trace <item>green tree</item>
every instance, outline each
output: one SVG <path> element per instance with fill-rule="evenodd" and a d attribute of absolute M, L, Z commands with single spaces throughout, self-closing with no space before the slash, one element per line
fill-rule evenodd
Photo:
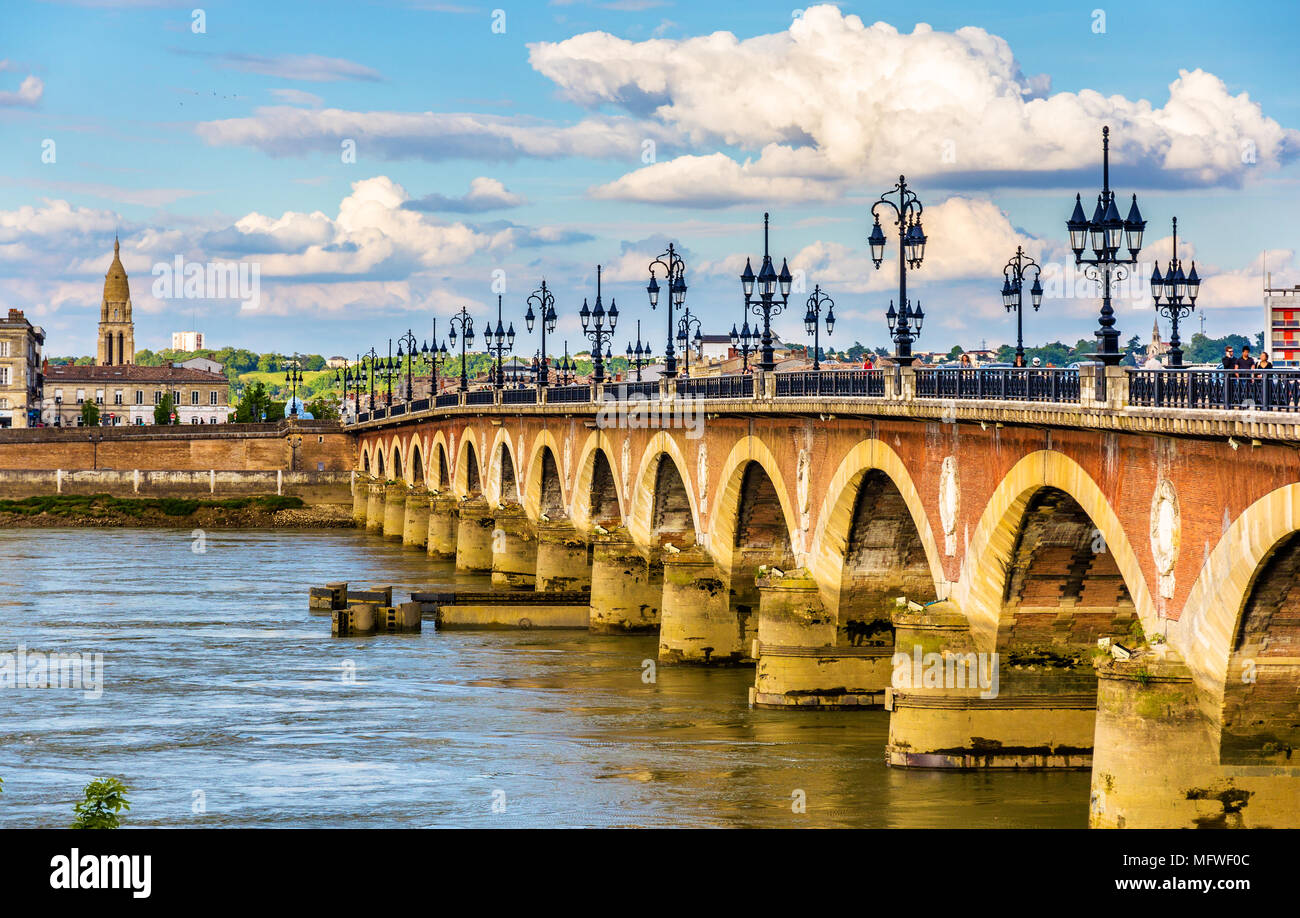
<path fill-rule="evenodd" d="M 236 423 L 260 423 L 264 412 L 270 415 L 271 400 L 265 386 L 260 380 L 246 387 L 237 405 L 234 418 Z"/>
<path fill-rule="evenodd" d="M 256 367 L 259 372 L 278 372 L 281 367 L 281 358 L 275 354 L 261 354 L 257 361 Z"/>
<path fill-rule="evenodd" d="M 124 810 L 129 810 L 130 806 L 125 794 L 128 788 L 116 778 L 101 778 L 88 784 L 84 792 L 84 800 L 74 806 L 75 819 L 71 827 L 77 829 L 114 829 L 119 827 L 120 819 L 117 814 Z"/>
<path fill-rule="evenodd" d="M 304 405 L 305 410 L 316 419 L 327 420 L 338 420 L 340 416 L 340 399 L 336 396 L 321 396 Z"/>
<path fill-rule="evenodd" d="M 174 422 L 171 417 L 175 409 L 175 405 L 171 393 L 166 393 L 162 397 L 154 410 L 154 423 L 158 425 L 169 425 L 175 423 L 179 423 L 179 415 Z"/>
<path fill-rule="evenodd" d="M 309 355 L 302 359 L 302 365 L 304 370 L 309 371 L 319 371 L 325 369 L 325 359 L 320 355 Z"/>
<path fill-rule="evenodd" d="M 82 424 L 85 426 L 97 426 L 100 422 L 100 413 L 98 407 L 93 400 L 86 399 L 83 403 L 81 411 Z"/>

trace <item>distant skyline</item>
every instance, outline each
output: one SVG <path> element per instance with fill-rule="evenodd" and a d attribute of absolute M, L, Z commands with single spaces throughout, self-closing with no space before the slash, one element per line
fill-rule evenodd
<path fill-rule="evenodd" d="M 1148 224 L 1139 281 L 1118 307 L 1122 338 L 1149 337 L 1154 317 L 1144 279 L 1170 256 L 1170 218 L 1178 216 L 1180 252 L 1205 277 L 1200 301 L 1209 335 L 1262 331 L 1264 267 L 1278 286 L 1299 284 L 1300 102 L 1294 90 L 1295 3 L 1158 3 L 1024 11 L 1013 5 L 918 1 L 900 13 L 878 4 L 846 3 L 792 10 L 791 4 L 557 0 L 518 7 L 418 2 L 282 4 L 54 1 L 0 7 L 0 309 L 18 308 L 47 330 L 47 354 L 93 354 L 100 296 L 116 233 L 131 283 L 138 348 L 168 348 L 173 331 L 200 330 L 208 346 L 351 355 L 411 330 L 423 339 L 463 304 L 482 323 L 502 291 L 521 357 L 538 347 L 524 327 L 525 297 L 546 277 L 561 319 L 550 349 L 586 350 L 576 312 L 594 296 L 597 263 L 621 313 L 615 353 L 641 328 L 661 353 L 667 318 L 647 305 L 646 266 L 672 239 L 688 257 L 689 305 L 714 335 L 744 321 L 738 275 L 747 257 L 761 259 L 763 211 L 772 212 L 772 249 L 807 285 L 775 324 L 785 341 L 803 343 L 804 298 L 819 283 L 836 301 L 837 326 L 823 346 L 888 346 L 884 313 L 897 288 L 896 243 L 877 272 L 865 248 L 872 203 L 904 173 L 926 206 L 927 261 L 908 281 L 928 316 L 917 350 L 1013 342 L 1015 321 L 1000 305 L 1001 268 L 1019 245 L 1055 269 L 1072 262 L 1064 225 L 1078 191 L 1089 210 L 1101 183 L 1100 126 L 1112 126 L 1111 181 L 1125 207 L 1134 192 Z M 1026 343 L 1089 338 L 1096 327 L 1096 286 L 1054 276 L 1041 312 L 1026 314 Z M 155 297 L 154 268 L 181 262 L 255 265 L 256 299 Z"/>

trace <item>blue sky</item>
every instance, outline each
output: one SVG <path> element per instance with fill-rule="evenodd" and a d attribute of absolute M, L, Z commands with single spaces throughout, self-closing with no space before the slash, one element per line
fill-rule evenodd
<path fill-rule="evenodd" d="M 659 347 L 665 319 L 645 302 L 645 265 L 672 238 L 689 254 L 692 309 L 717 333 L 742 319 L 737 270 L 760 249 L 763 210 L 772 211 L 774 253 L 833 294 L 840 320 L 831 344 L 886 344 L 883 312 L 895 291 L 895 254 L 877 273 L 864 258 L 870 204 L 905 171 L 926 204 L 931 241 L 926 266 L 908 280 L 930 316 L 920 349 L 1002 342 L 1015 332 L 1000 304 L 1001 266 L 1020 243 L 1054 267 L 1068 262 L 1063 225 L 1076 191 L 1095 196 L 1100 180 L 1099 124 L 1110 123 L 1117 139 L 1111 180 L 1126 200 L 1135 191 L 1149 224 L 1143 258 L 1167 260 L 1170 216 L 1207 279 L 1201 302 L 1210 334 L 1259 330 L 1263 251 L 1276 284 L 1300 283 L 1295 257 L 1300 107 L 1293 88 L 1295 4 L 1136 3 L 1024 12 L 1012 4 L 911 3 L 903 20 L 894 5 L 847 3 L 792 15 L 792 3 L 692 4 L 646 0 L 475 6 L 472 2 L 208 3 L 198 32 L 188 3 L 6 3 L 0 11 L 0 228 L 0 307 L 23 308 L 48 330 L 48 353 L 92 353 L 100 286 L 119 230 L 135 303 L 138 347 L 165 347 L 172 331 L 198 326 L 214 345 L 351 354 L 467 305 L 482 317 L 503 282 L 506 307 L 522 333 L 523 300 L 544 275 L 555 290 L 572 351 L 583 348 L 575 312 L 594 291 L 594 264 L 602 263 L 628 329 L 639 319 Z M 155 298 L 150 268 L 180 256 L 189 262 L 244 261 L 260 266 L 261 301 L 251 310 L 230 299 Z M 1026 319 L 1029 340 L 1084 338 L 1095 328 L 1096 300 L 1084 286 Z M 1141 288 L 1121 306 L 1121 330 L 1148 336 L 1154 315 Z M 802 299 L 778 323 L 792 339 L 801 327 Z M 355 162 L 341 155 L 345 140 L 355 140 Z"/>

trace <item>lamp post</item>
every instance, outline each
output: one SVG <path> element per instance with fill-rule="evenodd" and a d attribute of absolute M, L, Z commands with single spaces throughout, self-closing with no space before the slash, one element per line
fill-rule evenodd
<path fill-rule="evenodd" d="M 908 267 L 919 269 L 922 263 L 927 240 L 922 227 L 923 206 L 918 196 L 908 187 L 904 176 L 900 175 L 899 182 L 889 191 L 884 193 L 871 208 L 874 224 L 868 239 L 872 260 L 876 269 L 881 268 L 886 242 L 878 211 L 885 204 L 894 211 L 894 222 L 898 229 L 900 251 L 899 262 L 899 310 L 895 311 L 892 299 L 886 316 L 891 338 L 895 344 L 895 356 L 900 361 L 912 359 L 911 345 L 919 336 L 924 316 L 920 303 L 913 309 L 907 297 L 906 283 Z M 890 194 L 898 195 L 898 204 L 890 199 Z"/>
<path fill-rule="evenodd" d="M 1035 260 L 1024 252 L 1022 247 L 1018 246 L 1017 251 L 1004 268 L 1004 284 L 1002 288 L 1002 296 L 1004 307 L 1008 312 L 1015 311 L 1017 318 L 1017 328 L 1016 365 L 1023 365 L 1023 304 L 1024 281 L 1027 270 L 1033 269 L 1034 279 L 1030 290 L 1033 310 L 1039 311 L 1043 295 L 1043 289 L 1040 282 L 1041 268 Z"/>
<path fill-rule="evenodd" d="M 515 333 L 512 322 L 507 331 L 503 325 L 502 316 L 502 296 L 498 294 L 498 318 L 494 332 L 489 318 L 487 325 L 487 330 L 484 337 L 488 355 L 495 357 L 496 365 L 493 384 L 495 388 L 499 390 L 504 388 L 503 356 L 507 352 L 512 350 L 515 338 Z"/>
<path fill-rule="evenodd" d="M 449 356 L 445 341 L 441 343 L 437 339 L 435 315 L 432 320 L 432 339 L 421 347 L 422 354 L 427 354 L 431 373 L 430 390 L 430 398 L 436 397 L 439 393 L 440 372 Z"/>
<path fill-rule="evenodd" d="M 833 333 L 835 319 L 833 311 L 834 303 L 831 297 L 821 290 L 819 285 L 816 285 L 813 293 L 807 301 L 807 311 L 805 317 L 805 332 L 813 337 L 813 372 L 820 372 L 819 352 L 820 354 L 819 335 L 822 309 L 826 308 L 826 316 L 824 320 L 828 336 Z"/>
<path fill-rule="evenodd" d="M 536 369 L 535 382 L 539 388 L 544 388 L 548 383 L 549 371 L 547 358 L 546 335 L 555 331 L 557 317 L 554 305 L 554 297 L 543 278 L 541 286 L 527 298 L 528 309 L 524 318 L 530 334 L 539 316 L 532 311 L 535 304 L 541 317 L 540 332 L 540 347 L 535 365 Z"/>
<path fill-rule="evenodd" d="M 569 358 L 567 339 L 564 343 L 564 355 L 562 361 L 557 364 L 557 385 L 566 386 L 572 384 L 576 374 L 576 364 Z"/>
<path fill-rule="evenodd" d="M 468 391 L 468 380 L 466 355 L 468 346 L 472 345 L 474 336 L 473 320 L 463 305 L 461 311 L 457 314 L 453 315 L 449 321 L 451 328 L 448 335 L 451 345 L 455 349 L 458 333 L 456 329 L 460 328 L 461 369 L 459 387 L 460 391 Z"/>
<path fill-rule="evenodd" d="M 690 372 L 690 366 L 691 344 L 698 350 L 702 347 L 701 327 L 700 320 L 692 315 L 687 306 L 679 320 L 677 334 L 677 344 L 683 354 L 684 360 L 682 378 L 689 378 Z M 690 334 L 693 328 L 695 333 L 692 341 Z"/>
<path fill-rule="evenodd" d="M 418 355 L 416 347 L 418 341 L 409 328 L 407 333 L 398 339 L 398 371 L 399 381 L 403 363 L 405 363 L 406 379 L 405 401 L 409 403 L 413 397 L 413 375 L 414 363 Z"/>
<path fill-rule="evenodd" d="M 295 352 L 293 359 L 286 367 L 285 383 L 292 385 L 291 408 L 291 416 L 295 418 L 299 415 L 296 391 L 299 383 L 304 379 L 297 352 Z"/>
<path fill-rule="evenodd" d="M 762 265 L 757 276 L 758 300 L 753 299 L 756 278 L 748 258 L 741 278 L 746 310 L 763 319 L 760 352 L 760 370 L 773 371 L 775 364 L 770 325 L 772 317 L 781 313 L 788 303 L 792 280 L 788 265 L 784 259 L 780 275 L 774 269 L 768 246 L 769 228 L 769 213 L 764 213 L 764 253 Z M 780 301 L 776 301 L 778 282 L 780 289 Z"/>
<path fill-rule="evenodd" d="M 635 347 L 629 342 L 626 351 L 629 367 L 635 368 L 637 382 L 642 381 L 642 369 L 650 360 L 650 349 L 648 344 L 643 345 L 640 335 L 640 320 L 637 320 L 637 334 Z"/>
<path fill-rule="evenodd" d="M 1157 311 L 1171 320 L 1171 334 L 1169 356 L 1169 367 L 1182 367 L 1183 356 L 1179 331 L 1180 320 L 1194 311 L 1199 289 L 1200 280 L 1193 261 L 1190 273 L 1184 275 L 1181 262 L 1177 255 L 1177 217 L 1172 220 L 1173 229 L 1172 246 L 1173 255 L 1168 263 L 1166 274 L 1162 279 L 1158 263 L 1154 266 L 1151 281 L 1152 294 Z"/>
<path fill-rule="evenodd" d="M 665 353 L 665 376 L 674 377 L 677 373 L 677 362 L 673 347 L 673 339 L 675 331 L 673 309 L 683 307 L 687 288 L 685 277 L 686 264 L 671 242 L 666 252 L 650 263 L 649 267 L 650 279 L 647 290 L 652 310 L 657 308 L 660 289 L 656 276 L 656 268 L 662 268 L 669 293 L 667 309 L 667 339 Z"/>
<path fill-rule="evenodd" d="M 1120 332 L 1115 327 L 1114 311 L 1111 304 L 1111 286 L 1113 281 L 1122 281 L 1129 276 L 1128 266 L 1137 264 L 1145 222 L 1142 218 L 1134 194 L 1127 217 L 1121 220 L 1109 182 L 1109 126 L 1103 128 L 1103 184 L 1091 221 L 1086 218 L 1081 202 L 1081 196 L 1076 193 L 1076 205 L 1067 227 L 1077 265 L 1086 265 L 1085 275 L 1101 284 L 1102 298 L 1098 330 L 1094 333 L 1099 342 L 1099 351 L 1091 356 L 1108 366 L 1118 365 L 1123 357 L 1119 347 Z M 1083 251 L 1090 244 L 1093 251 L 1092 257 L 1084 258 Z M 1117 254 L 1122 246 L 1128 249 L 1128 258 L 1122 258 Z"/>
<path fill-rule="evenodd" d="M 374 411 L 376 368 L 376 364 L 379 357 L 372 346 L 369 352 L 361 355 L 361 361 L 366 365 L 361 369 L 367 376 L 369 383 L 369 401 L 368 410 Z"/>
<path fill-rule="evenodd" d="M 589 309 L 586 298 L 579 313 L 584 334 L 593 341 L 593 383 L 600 384 L 604 379 L 604 361 L 612 356 L 608 344 L 616 326 L 618 312 L 615 300 L 611 298 L 610 310 L 605 310 L 602 303 L 601 286 L 602 267 L 597 265 L 597 290 L 594 309 Z"/>
<path fill-rule="evenodd" d="M 742 372 L 746 374 L 749 370 L 749 356 L 757 351 L 757 335 L 752 332 L 748 323 L 747 314 L 739 333 L 734 324 L 730 334 L 731 343 L 734 348 L 738 349 L 742 357 Z"/>

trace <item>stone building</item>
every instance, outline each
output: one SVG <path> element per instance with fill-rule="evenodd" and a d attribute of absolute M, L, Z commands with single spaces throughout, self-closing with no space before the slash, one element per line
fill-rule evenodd
<path fill-rule="evenodd" d="M 42 348 L 44 341 L 44 330 L 30 324 L 21 310 L 9 309 L 7 318 L 0 318 L 0 428 L 25 428 L 39 425 L 40 419 L 42 378 Z"/>
<path fill-rule="evenodd" d="M 134 345 L 132 307 L 127 276 L 120 258 L 120 244 L 115 236 L 113 260 L 106 274 L 102 300 L 98 336 L 97 364 L 101 366 L 128 365 L 134 363 Z"/>
<path fill-rule="evenodd" d="M 131 365 L 113 366 L 48 366 L 45 371 L 44 408 L 46 423 L 52 426 L 81 426 L 83 403 L 89 400 L 97 405 L 103 426 L 155 424 L 155 408 L 169 392 L 180 424 L 214 424 L 227 422 L 232 411 L 228 398 L 229 384 L 225 375 L 166 364 L 160 367 Z"/>

